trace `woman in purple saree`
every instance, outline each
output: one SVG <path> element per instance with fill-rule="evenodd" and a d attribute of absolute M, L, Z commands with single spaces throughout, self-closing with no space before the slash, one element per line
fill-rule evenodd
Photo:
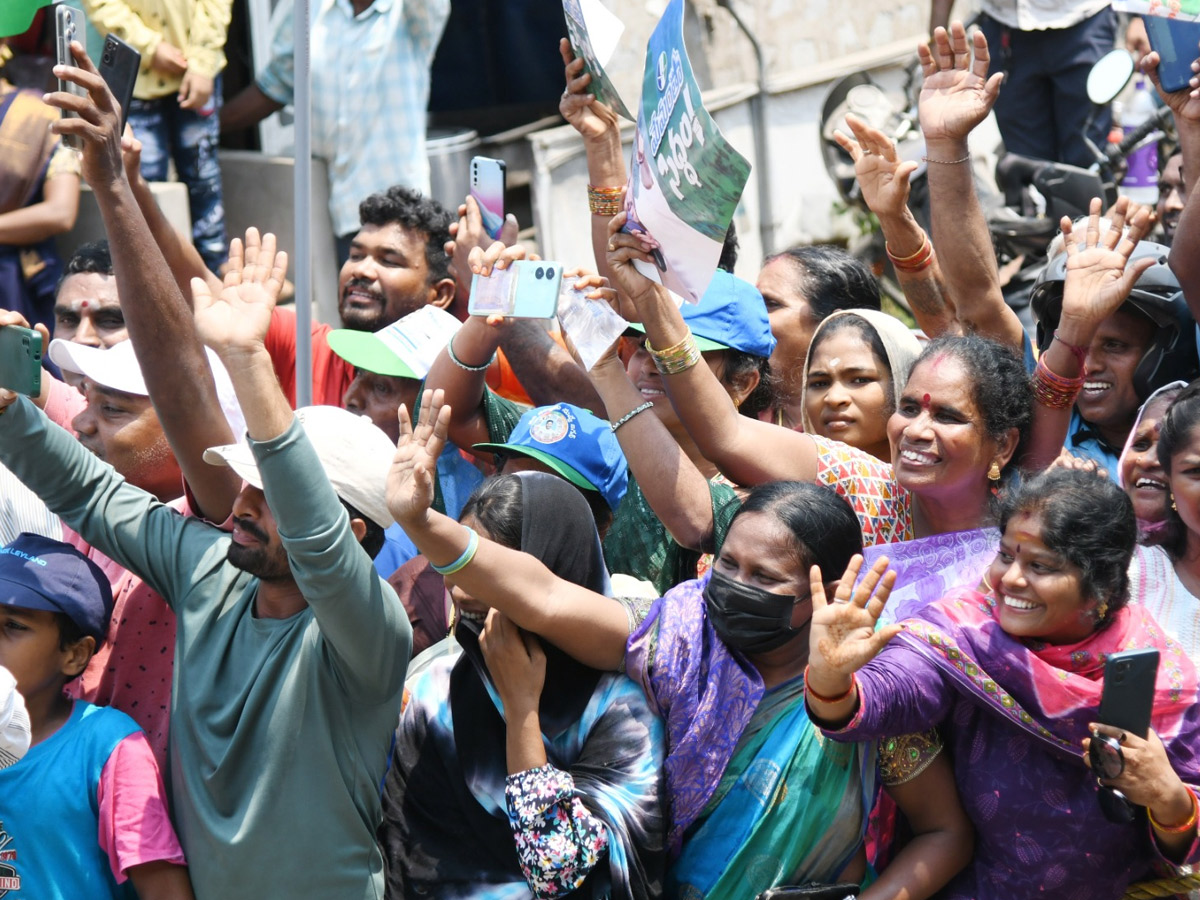
<path fill-rule="evenodd" d="M 1118 898 L 1130 882 L 1200 862 L 1195 786 L 1200 785 L 1200 718 L 1195 667 L 1143 608 L 1128 605 L 1127 567 L 1137 533 L 1130 500 L 1112 482 L 1084 472 L 1052 470 L 1030 481 L 1004 503 L 998 554 L 986 577 L 989 593 L 959 588 L 902 623 L 873 630 L 883 605 L 867 595 L 883 566 L 879 563 L 850 601 L 847 587 L 828 605 L 816 589 L 807 696 L 811 716 L 836 740 L 864 740 L 939 725 L 951 756 L 960 796 L 978 834 L 975 858 L 939 895 L 949 898 Z M 1151 647 L 1161 653 L 1151 732 L 1146 740 L 1097 723 L 1104 661 L 1113 652 Z M 1101 814 L 1096 778 L 1084 760 L 1089 741 L 1096 733 L 1118 738 L 1125 758 L 1123 775 L 1102 781 L 1149 811 L 1129 824 L 1112 824 Z"/>

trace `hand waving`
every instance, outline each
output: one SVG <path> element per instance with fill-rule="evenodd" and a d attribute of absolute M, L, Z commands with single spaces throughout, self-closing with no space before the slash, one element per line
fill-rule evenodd
<path fill-rule="evenodd" d="M 400 436 L 395 456 L 387 478 L 386 501 L 391 515 L 407 530 L 423 526 L 434 499 L 437 460 L 445 446 L 452 408 L 444 404 L 444 391 L 426 391 L 422 394 L 419 423 L 415 428 L 407 409 L 403 404 L 399 409 Z"/>
<path fill-rule="evenodd" d="M 849 113 L 845 120 L 854 135 L 853 139 L 839 131 L 834 131 L 834 137 L 840 146 L 849 153 L 855 164 L 855 173 L 865 201 L 872 212 L 882 219 L 902 215 L 906 209 L 909 193 L 909 178 L 919 165 L 915 161 L 902 162 L 898 160 L 895 144 L 886 135 Z"/>
<path fill-rule="evenodd" d="M 1150 209 L 1132 204 L 1127 197 L 1121 197 L 1111 211 L 1111 225 L 1107 231 L 1100 233 L 1100 219 L 1101 201 L 1097 198 L 1092 199 L 1086 230 L 1081 235 L 1066 216 L 1061 222 L 1067 258 L 1062 317 L 1064 323 L 1087 323 L 1094 326 L 1112 314 L 1126 299 L 1140 275 L 1155 263 L 1154 258 L 1143 258 L 1130 263 L 1130 256 L 1152 224 Z M 1129 232 L 1122 236 L 1127 223 Z"/>
<path fill-rule="evenodd" d="M 196 329 L 201 339 L 224 359 L 261 349 L 270 325 L 271 315 L 285 280 L 287 265 L 287 253 L 276 250 L 276 237 L 269 233 L 260 239 L 257 229 L 249 228 L 243 241 L 235 238 L 231 243 L 228 267 L 220 294 L 214 297 L 210 288 L 204 280 L 195 277 L 191 281 Z"/>
<path fill-rule="evenodd" d="M 939 26 L 935 31 L 932 47 L 922 44 L 917 48 L 924 75 L 924 81 L 919 100 L 919 115 L 921 127 L 928 144 L 943 141 L 965 142 L 971 130 L 986 118 L 998 95 L 1003 77 L 1001 72 L 988 77 L 990 58 L 986 39 L 980 31 L 973 35 L 974 55 L 962 22 L 954 22 L 949 33 Z"/>
<path fill-rule="evenodd" d="M 901 626 L 894 624 L 876 630 L 877 623 L 895 581 L 895 573 L 887 570 L 888 558 L 882 557 L 876 561 L 858 586 L 853 586 L 863 562 L 862 555 L 855 555 L 840 580 L 832 602 L 827 601 L 820 567 L 812 566 L 810 578 L 813 613 L 810 635 L 810 676 L 814 689 L 821 693 L 820 681 L 843 682 L 878 654 L 890 639 L 902 631 Z"/>

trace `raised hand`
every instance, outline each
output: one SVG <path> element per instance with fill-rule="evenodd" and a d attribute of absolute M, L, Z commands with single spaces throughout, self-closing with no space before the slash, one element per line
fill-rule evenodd
<path fill-rule="evenodd" d="M 536 636 L 525 633 L 501 612 L 493 608 L 488 614 L 485 626 L 479 637 L 479 645 L 489 672 L 504 707 L 506 718 L 513 718 L 518 711 L 525 712 L 537 710 L 545 682 L 546 656 Z"/>
<path fill-rule="evenodd" d="M 914 161 L 900 162 L 897 156 L 895 144 L 886 135 L 849 113 L 845 121 L 855 137 L 850 137 L 839 131 L 834 131 L 834 137 L 840 146 L 849 153 L 855 164 L 855 174 L 864 199 L 870 209 L 881 219 L 902 216 L 906 210 L 909 193 L 909 178 L 919 165 Z"/>
<path fill-rule="evenodd" d="M 942 27 L 935 29 L 932 46 L 922 44 L 917 48 L 924 76 L 924 82 L 919 99 L 919 115 L 922 131 L 928 145 L 944 141 L 958 143 L 965 142 L 971 130 L 986 118 L 998 95 L 1003 77 L 1001 72 L 988 77 L 990 58 L 986 38 L 978 30 L 973 37 L 973 47 L 961 22 L 954 22 L 949 33 Z"/>
<path fill-rule="evenodd" d="M 1169 93 L 1163 89 L 1158 70 L 1161 60 L 1160 55 L 1154 50 L 1143 56 L 1140 67 L 1155 86 L 1161 99 L 1172 111 L 1176 117 L 1193 122 L 1200 122 L 1200 79 L 1193 77 L 1186 88 Z M 1195 73 L 1199 69 L 1197 62 L 1193 62 L 1192 69 Z"/>
<path fill-rule="evenodd" d="M 1150 209 L 1131 203 L 1127 197 L 1120 197 L 1110 213 L 1111 224 L 1107 231 L 1100 233 L 1101 200 L 1093 198 L 1086 227 L 1082 234 L 1065 216 L 1061 223 L 1067 260 L 1063 298 L 1062 323 L 1072 325 L 1085 324 L 1093 328 L 1114 312 L 1125 301 L 1141 274 L 1156 263 L 1153 258 L 1145 258 L 1130 262 L 1130 256 L 1153 223 Z"/>
<path fill-rule="evenodd" d="M 58 78 L 78 85 L 86 91 L 84 97 L 61 91 L 48 94 L 45 99 L 48 105 L 77 114 L 77 118 L 60 118 L 50 125 L 51 131 L 60 135 L 75 135 L 82 140 L 82 175 L 94 191 L 101 191 L 114 185 L 123 175 L 120 125 L 121 113 L 119 104 L 80 43 L 73 40 L 70 49 L 78 66 L 54 66 L 54 73 Z"/>
<path fill-rule="evenodd" d="M 231 243 L 228 267 L 220 294 L 215 297 L 205 280 L 192 278 L 195 325 L 201 340 L 224 358 L 262 349 L 271 319 L 271 315 L 284 284 L 287 266 L 287 253 L 276 250 L 276 237 L 269 233 L 260 239 L 257 229 L 249 228 L 243 241 L 235 238 Z"/>
<path fill-rule="evenodd" d="M 422 394 L 418 426 L 414 427 L 407 408 L 402 404 L 399 409 L 399 440 L 386 483 L 386 501 L 391 515 L 407 530 L 424 526 L 434 498 L 437 460 L 445 446 L 452 408 L 445 404 L 443 390 L 426 391 Z"/>
<path fill-rule="evenodd" d="M 11 326 L 26 328 L 30 327 L 28 321 L 20 312 L 0 309 L 0 327 Z M 0 387 L 0 414 L 17 400 L 19 393 Z M 49 348 L 50 334 L 45 325 L 39 323 L 32 327 L 42 336 L 43 348 Z M 43 394 L 46 389 L 43 385 Z M 45 385 L 45 378 L 42 383 Z"/>
<path fill-rule="evenodd" d="M 832 602 L 827 601 L 820 568 L 814 565 L 810 572 L 810 585 L 813 607 L 810 635 L 810 683 L 817 693 L 827 696 L 843 691 L 851 675 L 876 656 L 891 638 L 903 629 L 896 623 L 876 630 L 877 623 L 895 581 L 895 573 L 887 570 L 888 560 L 885 556 L 878 559 L 856 587 L 855 582 L 863 562 L 862 556 L 855 554 L 839 582 Z"/>
<path fill-rule="evenodd" d="M 597 141 L 607 137 L 619 127 L 617 114 L 585 89 L 591 81 L 591 75 L 584 71 L 584 60 L 574 56 L 569 40 L 563 37 L 560 41 L 560 52 L 565 66 L 566 88 L 560 100 L 559 111 L 568 122 L 578 131 L 585 141 Z"/>

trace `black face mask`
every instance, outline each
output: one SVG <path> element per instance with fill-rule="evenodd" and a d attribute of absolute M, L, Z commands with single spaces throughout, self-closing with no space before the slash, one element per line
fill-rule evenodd
<path fill-rule="evenodd" d="M 736 581 L 714 570 L 704 592 L 707 614 L 717 634 L 726 645 L 745 654 L 763 653 L 780 647 L 796 635 L 801 629 L 791 627 L 792 612 L 798 597 L 773 593 Z"/>

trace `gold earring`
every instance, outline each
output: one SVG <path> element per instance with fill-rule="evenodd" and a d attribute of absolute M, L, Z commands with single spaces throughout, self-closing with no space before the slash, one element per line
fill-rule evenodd
<path fill-rule="evenodd" d="M 1177 507 L 1175 498 L 1172 493 L 1171 498 L 1171 502 L 1170 506 L 1172 511 L 1177 511 Z"/>
<path fill-rule="evenodd" d="M 983 584 L 987 590 L 987 593 L 994 595 L 995 591 L 993 586 L 988 579 L 988 574 L 989 573 L 985 572 L 982 577 Z"/>
<path fill-rule="evenodd" d="M 1096 610 L 1097 617 L 1097 621 L 1101 622 L 1105 621 L 1108 611 L 1108 605 L 1107 601 L 1102 601 L 1098 606 Z"/>
<path fill-rule="evenodd" d="M 993 483 L 993 485 L 999 482 L 1001 477 L 1001 472 L 1000 467 L 997 461 L 994 459 L 987 473 L 988 480 Z"/>

